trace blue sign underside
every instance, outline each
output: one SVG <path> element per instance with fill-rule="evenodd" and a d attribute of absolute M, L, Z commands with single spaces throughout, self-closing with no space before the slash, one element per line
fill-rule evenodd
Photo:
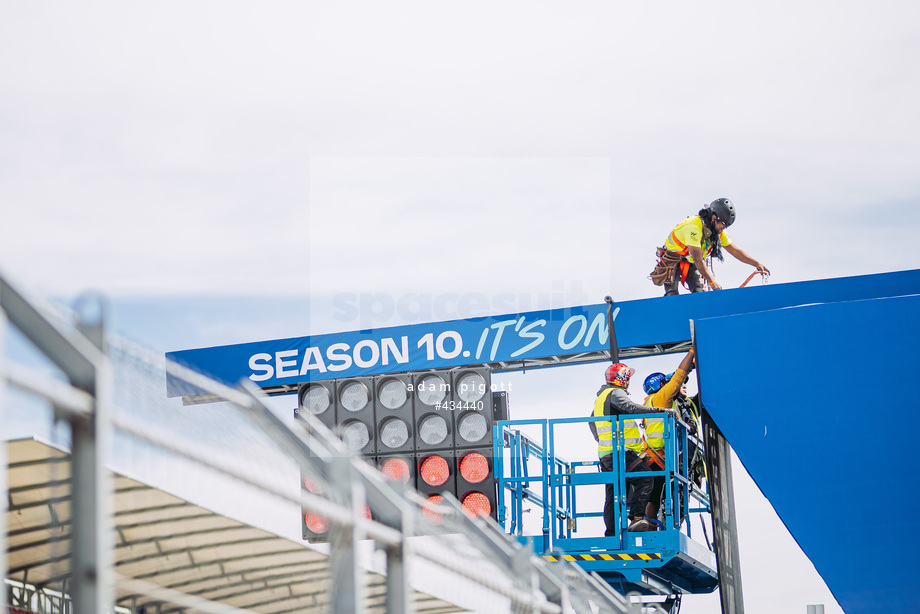
<path fill-rule="evenodd" d="M 887 612 L 920 612 L 920 594 L 914 589 L 920 566 L 914 553 L 920 550 L 920 532 L 912 514 L 920 505 L 910 441 L 920 430 L 920 402 L 916 393 L 916 375 L 920 369 L 920 319 L 920 295 L 803 306 L 790 309 L 696 320 L 695 331 L 703 403 L 760 489 L 848 614 Z M 885 390 L 883 398 L 870 396 L 877 389 Z"/>

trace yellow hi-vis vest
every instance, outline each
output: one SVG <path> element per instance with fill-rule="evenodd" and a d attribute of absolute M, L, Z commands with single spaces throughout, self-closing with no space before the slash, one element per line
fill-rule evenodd
<path fill-rule="evenodd" d="M 695 238 L 699 237 L 699 244 L 704 258 L 709 256 L 712 250 L 714 241 L 719 241 L 722 246 L 731 245 L 731 241 L 724 231 L 716 237 L 706 229 L 700 217 L 696 215 L 688 218 L 676 225 L 665 241 L 665 246 L 668 250 L 684 256 L 690 263 L 695 262 L 689 254 L 688 239 L 696 246 Z"/>
<path fill-rule="evenodd" d="M 598 457 L 600 458 L 613 452 L 613 434 L 612 423 L 609 421 L 599 421 L 594 423 L 596 428 L 596 432 L 598 441 Z M 601 392 L 596 399 L 593 414 L 594 417 L 601 417 L 605 415 L 604 409 L 607 399 L 613 388 L 611 387 Z"/>
<path fill-rule="evenodd" d="M 632 450 L 641 456 L 645 450 L 640 429 L 640 423 L 644 424 L 645 433 L 649 447 L 655 450 L 662 450 L 664 447 L 664 418 L 655 418 L 653 419 L 631 420 L 626 422 L 626 426 L 624 429 L 624 436 L 627 449 Z M 659 409 L 650 404 L 650 397 L 644 404 L 650 408 L 649 413 L 654 413 Z"/>

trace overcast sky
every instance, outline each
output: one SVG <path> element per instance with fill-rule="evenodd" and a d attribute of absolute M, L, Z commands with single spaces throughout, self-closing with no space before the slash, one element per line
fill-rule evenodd
<path fill-rule="evenodd" d="M 675 223 L 719 196 L 734 200 L 739 218 L 728 233 L 739 246 L 772 269 L 771 283 L 920 268 L 914 235 L 920 226 L 920 5 L 913 1 L 717 2 L 389 2 L 307 2 L 7 3 L 0 11 L 0 270 L 43 295 L 68 299 L 92 287 L 124 306 L 121 332 L 164 351 L 403 323 L 571 305 L 657 296 L 661 292 L 647 280 L 657 248 Z M 804 611 L 807 603 L 836 604 L 751 483 L 737 487 L 748 612 Z M 599 376 L 559 371 L 520 376 L 514 407 L 547 416 L 560 401 L 590 406 Z M 752 269 L 730 258 L 714 270 L 725 287 L 739 286 Z M 711 612 L 717 601 L 690 597 L 682 612 Z"/>

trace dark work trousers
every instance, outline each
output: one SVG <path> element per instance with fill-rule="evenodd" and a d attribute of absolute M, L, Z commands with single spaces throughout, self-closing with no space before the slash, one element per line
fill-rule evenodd
<path fill-rule="evenodd" d="M 703 280 L 695 264 L 690 262 L 686 280 L 687 285 L 691 293 L 701 292 L 705 290 Z M 675 282 L 664 284 L 665 290 L 665 296 L 674 295 L 679 294 L 680 278 L 680 271 L 679 266 L 675 272 Z"/>
<path fill-rule="evenodd" d="M 652 520 L 656 519 L 661 506 L 664 500 L 664 489 L 666 481 L 664 476 L 654 476 L 649 505 L 646 509 L 645 515 Z M 659 471 L 660 469 L 657 465 L 650 470 Z"/>
<path fill-rule="evenodd" d="M 653 478 L 649 476 L 626 478 L 627 494 L 627 502 L 630 518 L 643 518 L 646 506 L 649 501 L 653 485 Z M 615 523 L 615 503 L 612 484 L 605 484 L 605 501 L 603 515 L 606 529 L 605 536 L 617 536 L 617 530 Z M 648 472 L 652 470 L 631 450 L 625 450 L 625 457 L 626 467 L 634 467 L 629 473 Z M 600 458 L 601 471 L 613 471 L 613 463 L 612 454 L 607 454 Z"/>

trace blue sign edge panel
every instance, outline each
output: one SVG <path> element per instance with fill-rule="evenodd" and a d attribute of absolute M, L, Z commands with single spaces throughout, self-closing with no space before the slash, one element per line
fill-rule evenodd
<path fill-rule="evenodd" d="M 605 303 L 540 311 L 309 336 L 169 352 L 165 357 L 232 386 L 246 377 L 263 388 L 296 384 L 301 382 L 492 363 L 520 363 L 522 368 L 526 361 L 606 351 L 609 347 Z M 814 303 L 908 294 L 920 288 L 920 270 L 823 280 L 759 286 L 713 292 L 615 302 L 617 337 L 620 348 L 652 346 L 690 340 L 689 320 Z M 193 395 L 201 391 L 170 375 L 167 379 L 167 396 Z"/>
<path fill-rule="evenodd" d="M 920 531 L 911 514 L 920 506 L 916 475 L 909 465 L 910 440 L 920 431 L 920 405 L 915 384 L 920 367 L 920 296 L 914 295 L 803 306 L 779 310 L 698 320 L 693 322 L 703 403 L 766 498 L 848 614 L 867 614 L 882 611 L 920 611 L 920 595 L 913 588 L 920 573 L 920 563 L 913 554 L 920 549 Z M 869 397 L 871 388 L 885 390 L 884 397 Z"/>

